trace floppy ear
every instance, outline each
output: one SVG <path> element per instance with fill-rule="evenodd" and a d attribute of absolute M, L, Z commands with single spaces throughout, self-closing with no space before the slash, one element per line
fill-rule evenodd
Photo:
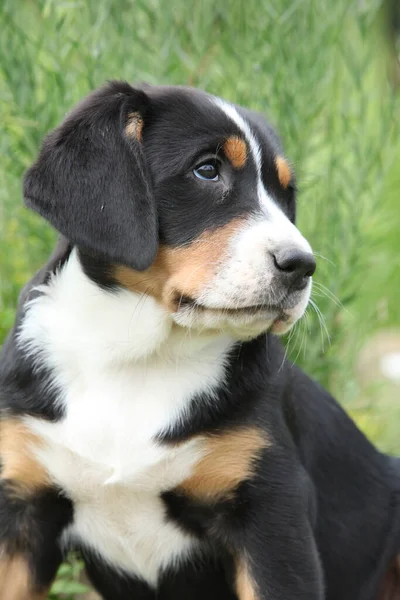
<path fill-rule="evenodd" d="M 90 95 L 69 114 L 61 125 L 46 138 L 36 163 L 27 171 L 24 181 L 24 195 L 26 204 L 40 214 L 73 243 L 106 259 L 140 270 L 148 268 L 154 260 L 158 245 L 158 230 L 156 210 L 150 178 L 141 142 L 142 130 L 149 105 L 149 98 L 143 91 L 135 89 L 123 82 L 112 82 Z"/>

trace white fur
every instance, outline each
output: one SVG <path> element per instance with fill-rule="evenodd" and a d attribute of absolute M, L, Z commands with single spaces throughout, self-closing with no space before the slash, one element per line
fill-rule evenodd
<path fill-rule="evenodd" d="M 276 291 L 277 287 L 274 283 L 274 278 L 278 275 L 273 256 L 283 249 L 289 248 L 311 253 L 312 249 L 307 241 L 275 202 L 263 185 L 261 176 L 262 160 L 261 149 L 249 125 L 232 105 L 218 98 L 212 98 L 213 102 L 239 127 L 248 144 L 257 171 L 257 193 L 259 204 L 258 215 L 249 218 L 232 238 L 227 251 L 217 265 L 216 273 L 196 300 L 207 309 L 201 312 L 186 308 L 173 316 L 178 324 L 188 327 L 204 327 L 230 331 L 239 338 L 246 339 L 267 330 L 272 327 L 275 333 L 285 333 L 303 314 L 311 295 L 311 278 L 306 288 L 296 296 L 296 305 L 285 311 L 285 320 L 277 322 L 278 311 L 261 311 L 254 313 L 226 313 L 223 309 L 234 309 L 262 304 L 276 305 L 283 299 L 284 293 Z"/>
<path fill-rule="evenodd" d="M 28 426 L 44 440 L 45 445 L 37 454 L 54 481 L 64 489 L 75 504 L 74 521 L 65 538 L 82 540 L 112 564 L 118 565 L 155 585 L 161 569 L 174 562 L 196 545 L 192 538 L 166 519 L 159 493 L 177 485 L 187 477 L 205 449 L 201 440 L 192 441 L 175 448 L 157 443 L 156 436 L 181 420 L 195 394 L 206 391 L 211 402 L 214 388 L 223 381 L 225 357 L 232 342 L 227 336 L 191 335 L 173 325 L 172 318 L 151 298 L 144 298 L 128 291 L 111 294 L 100 289 L 84 275 L 74 251 L 67 264 L 42 290 L 43 294 L 31 302 L 19 336 L 21 347 L 26 348 L 36 363 L 53 369 L 60 402 L 65 411 L 65 417 L 54 423 L 30 417 L 25 418 Z"/>
<path fill-rule="evenodd" d="M 261 167 L 262 155 L 260 147 L 249 125 L 238 112 L 235 107 L 231 104 L 218 97 L 213 97 L 214 102 L 239 128 L 243 133 L 247 142 L 248 142 L 257 170 L 258 177 L 261 178 Z"/>
<path fill-rule="evenodd" d="M 181 420 L 195 395 L 204 392 L 212 403 L 214 389 L 224 381 L 225 359 L 234 339 L 251 337 L 272 326 L 278 333 L 288 328 L 272 312 L 225 314 L 221 309 L 242 307 L 265 302 L 266 294 L 270 294 L 270 303 L 279 302 L 273 295 L 273 272 L 272 255 L 282 244 L 310 251 L 309 245 L 269 196 L 261 181 L 261 150 L 251 129 L 232 105 L 216 100 L 217 104 L 243 131 L 256 165 L 259 214 L 249 219 L 232 238 L 227 254 L 219 263 L 216 273 L 199 298 L 206 310 L 197 312 L 184 309 L 172 315 L 152 298 L 121 290 L 113 293 L 102 290 L 85 276 L 74 250 L 64 268 L 41 288 L 42 294 L 31 302 L 20 331 L 19 342 L 40 370 L 42 366 L 51 369 L 59 403 L 64 410 L 64 418 L 54 423 L 26 416 L 26 424 L 44 440 L 37 456 L 56 483 L 61 486 L 74 502 L 74 520 L 64 537 L 65 544 L 78 540 L 89 546 L 107 561 L 156 585 L 160 571 L 196 549 L 197 542 L 166 518 L 160 493 L 176 486 L 192 473 L 193 467 L 206 450 L 200 438 L 172 448 L 157 442 L 157 436 Z M 311 284 L 301 294 L 295 307 L 287 314 L 289 326 L 302 315 L 309 298 Z"/>
<path fill-rule="evenodd" d="M 286 247 L 295 247 L 306 252 L 312 252 L 310 245 L 295 226 L 286 216 L 265 188 L 263 184 L 261 175 L 262 165 L 262 154 L 261 149 L 257 140 L 249 125 L 238 112 L 234 106 L 219 98 L 214 98 L 215 103 L 241 130 L 247 142 L 255 164 L 257 173 L 257 192 L 260 208 L 261 217 L 264 222 L 264 229 L 265 249 L 272 253 L 276 251 L 283 245 Z"/>

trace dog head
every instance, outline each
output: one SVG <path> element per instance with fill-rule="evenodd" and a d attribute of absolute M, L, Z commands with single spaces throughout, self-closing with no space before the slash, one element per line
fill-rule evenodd
<path fill-rule="evenodd" d="M 284 333 L 303 314 L 309 299 L 315 261 L 309 245 L 295 226 L 295 187 L 292 169 L 283 155 L 278 137 L 260 115 L 235 106 L 206 93 L 188 88 L 143 86 L 139 89 L 122 82 L 112 82 L 89 96 L 70 113 L 61 125 L 46 138 L 37 161 L 25 175 L 24 193 L 27 204 L 42 215 L 77 247 L 86 273 L 106 288 L 127 288 L 133 292 L 152 296 L 178 326 L 228 332 L 244 340 L 269 329 L 275 333 Z"/>

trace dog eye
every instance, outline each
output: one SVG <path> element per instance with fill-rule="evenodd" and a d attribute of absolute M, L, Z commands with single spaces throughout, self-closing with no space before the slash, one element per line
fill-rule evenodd
<path fill-rule="evenodd" d="M 218 166 L 216 162 L 208 162 L 200 165 L 193 170 L 193 172 L 197 178 L 204 180 L 215 181 L 219 181 L 219 175 Z"/>

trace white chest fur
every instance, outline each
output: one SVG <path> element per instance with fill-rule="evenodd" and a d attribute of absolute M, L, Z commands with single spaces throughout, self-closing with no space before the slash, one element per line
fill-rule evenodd
<path fill-rule="evenodd" d="M 157 435 L 181 419 L 195 394 L 207 392 L 211 402 L 214 388 L 223 381 L 225 357 L 231 343 L 228 338 L 191 336 L 174 328 L 170 318 L 151 298 L 141 298 L 129 292 L 114 294 L 102 291 L 85 277 L 73 252 L 67 265 L 43 290 L 43 295 L 33 301 L 22 326 L 20 340 L 38 363 L 51 368 L 59 391 L 59 401 L 64 409 L 64 417 L 55 423 L 29 418 L 26 423 L 46 441 L 38 456 L 55 482 L 63 488 L 75 503 L 74 521 L 67 535 L 82 541 L 112 563 L 128 570 L 155 584 L 160 570 L 176 560 L 194 546 L 193 540 L 172 523 L 166 520 L 160 493 L 177 485 L 187 477 L 203 452 L 202 441 L 194 440 L 174 448 L 157 443 Z"/>

